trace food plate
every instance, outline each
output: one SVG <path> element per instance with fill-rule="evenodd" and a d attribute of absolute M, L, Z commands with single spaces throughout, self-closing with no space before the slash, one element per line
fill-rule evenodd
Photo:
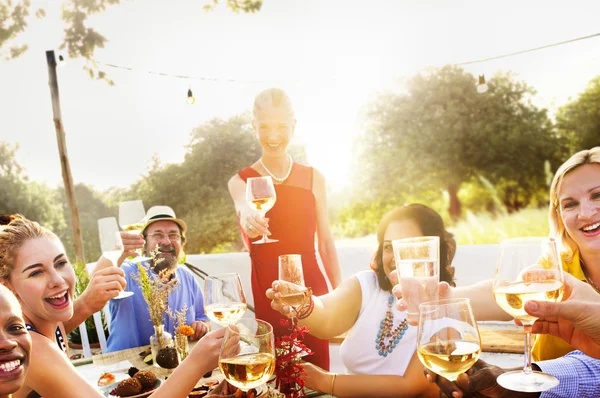
<path fill-rule="evenodd" d="M 110 394 L 111 390 L 112 391 L 118 386 L 119 382 L 115 382 L 111 384 L 100 388 L 101 393 L 106 397 L 110 398 L 114 398 L 118 397 L 118 396 Z M 129 398 L 143 398 L 147 397 L 153 392 L 162 384 L 162 380 L 157 378 L 154 385 L 154 389 L 145 392 L 132 396 L 126 397 Z"/>

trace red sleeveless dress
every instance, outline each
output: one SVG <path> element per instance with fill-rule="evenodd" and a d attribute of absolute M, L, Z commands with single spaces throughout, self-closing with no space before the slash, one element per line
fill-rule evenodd
<path fill-rule="evenodd" d="M 256 318 L 267 321 L 273 326 L 275 336 L 288 335 L 291 330 L 280 325 L 281 314 L 270 307 L 271 302 L 265 295 L 266 290 L 271 287 L 273 281 L 278 279 L 278 256 L 285 254 L 301 254 L 305 284 L 312 289 L 313 294 L 318 296 L 328 293 L 326 280 L 317 262 L 315 249 L 316 211 L 315 197 L 312 191 L 313 168 L 294 163 L 291 174 L 284 184 L 275 184 L 277 198 L 274 206 L 266 215 L 269 221 L 270 238 L 278 239 L 279 242 L 263 244 L 251 244 L 251 240 L 259 240 L 260 236 L 255 239 L 250 239 L 239 225 L 245 244 L 249 251 L 252 265 L 251 279 Z M 328 341 L 306 334 L 304 343 L 315 353 L 304 359 L 328 371 L 330 364 Z M 254 169 L 249 167 L 238 174 L 245 183 L 247 178 L 262 176 Z"/>

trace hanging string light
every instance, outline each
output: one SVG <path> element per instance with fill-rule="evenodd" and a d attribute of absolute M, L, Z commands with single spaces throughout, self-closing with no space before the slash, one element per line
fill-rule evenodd
<path fill-rule="evenodd" d="M 485 77 L 484 74 L 480 74 L 478 78 L 477 91 L 480 94 L 482 94 L 488 91 L 488 86 L 486 83 Z"/>
<path fill-rule="evenodd" d="M 196 101 L 196 99 L 193 95 L 191 88 L 189 88 L 187 92 L 187 98 L 186 100 L 187 104 L 191 105 L 195 103 Z"/>

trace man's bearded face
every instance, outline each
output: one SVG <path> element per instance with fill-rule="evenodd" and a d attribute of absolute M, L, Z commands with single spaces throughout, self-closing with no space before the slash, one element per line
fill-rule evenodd
<path fill-rule="evenodd" d="M 147 227 L 145 232 L 146 240 L 145 255 L 152 258 L 152 268 L 158 273 L 163 270 L 167 269 L 174 270 L 177 266 L 178 261 L 182 248 L 181 233 L 178 225 L 171 221 L 165 220 L 156 222 Z"/>

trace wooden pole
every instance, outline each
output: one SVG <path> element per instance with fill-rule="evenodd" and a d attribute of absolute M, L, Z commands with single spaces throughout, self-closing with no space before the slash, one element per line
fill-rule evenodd
<path fill-rule="evenodd" d="M 67 150 L 65 135 L 61 114 L 58 84 L 56 69 L 56 60 L 54 51 L 46 51 L 50 88 L 54 120 L 63 178 L 70 215 L 75 252 L 77 262 L 81 262 L 85 264 L 84 250 L 79 215 L 77 207 L 75 193 Z"/>

